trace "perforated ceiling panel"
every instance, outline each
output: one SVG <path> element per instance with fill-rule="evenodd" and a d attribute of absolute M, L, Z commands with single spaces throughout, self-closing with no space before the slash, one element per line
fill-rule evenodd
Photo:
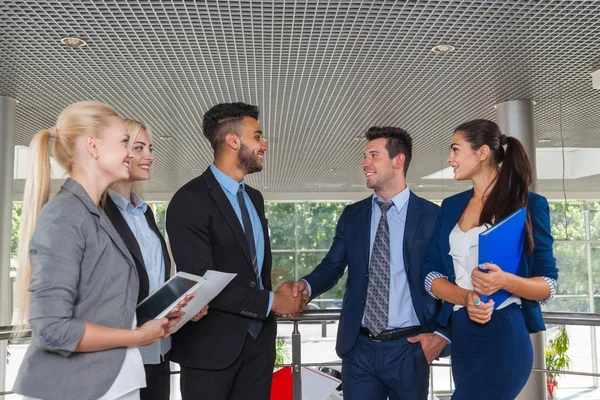
<path fill-rule="evenodd" d="M 123 116 L 144 120 L 154 128 L 157 161 L 149 191 L 170 193 L 208 167 L 213 154 L 200 129 L 203 112 L 220 101 L 244 101 L 260 106 L 260 121 L 270 143 L 264 171 L 249 178 L 250 183 L 265 192 L 334 192 L 365 191 L 360 164 L 364 141 L 358 138 L 371 125 L 397 125 L 405 128 L 414 136 L 415 150 L 408 180 L 417 191 L 439 190 L 439 185 L 457 187 L 455 183 L 419 179 L 445 166 L 446 149 L 454 126 L 471 118 L 495 118 L 494 103 L 521 98 L 534 99 L 536 139 L 551 139 L 539 146 L 560 147 L 562 140 L 569 147 L 600 147 L 600 91 L 592 89 L 590 73 L 600 65 L 600 2 L 594 1 L 232 1 L 83 1 L 1 1 L 0 95 L 18 98 L 16 144 L 28 144 L 35 131 L 52 126 L 60 110 L 76 100 L 95 99 L 114 105 Z M 568 181 L 568 190 L 587 190 L 600 184 L 598 176 Z M 85 39 L 87 46 L 76 50 L 60 45 L 60 39 L 69 35 Z M 452 44 L 457 50 L 447 54 L 434 54 L 430 49 L 437 44 Z M 541 181 L 540 189 L 559 189 L 560 181 Z"/>

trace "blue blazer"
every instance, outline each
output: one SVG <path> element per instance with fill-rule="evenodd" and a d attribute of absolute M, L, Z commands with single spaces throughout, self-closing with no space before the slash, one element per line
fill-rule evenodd
<path fill-rule="evenodd" d="M 558 273 L 552 247 L 553 239 L 551 235 L 550 224 L 549 207 L 546 198 L 530 191 L 527 209 L 531 219 L 534 243 L 534 250 L 531 256 L 524 255 L 521 261 L 518 275 L 524 277 L 542 276 L 557 279 Z M 461 217 L 473 194 L 472 189 L 447 198 L 443 201 L 430 247 L 422 271 L 422 282 L 432 270 L 439 272 L 447 277 L 450 282 L 455 283 L 455 277 L 453 261 L 450 255 L 449 235 Z M 522 310 L 526 324 L 530 332 L 545 331 L 545 327 L 539 302 L 522 299 Z M 441 326 L 447 327 L 453 311 L 454 304 L 445 302 L 437 320 Z"/>
<path fill-rule="evenodd" d="M 310 274 L 303 278 L 311 285 L 313 299 L 332 288 L 344 274 L 346 266 L 348 266 L 348 274 L 338 331 L 336 350 L 340 357 L 351 350 L 357 339 L 364 312 L 367 293 L 370 246 L 370 236 L 372 196 L 345 208 L 339 220 L 332 246 L 324 259 Z M 441 308 L 441 302 L 434 299 L 425 291 L 421 282 L 421 269 L 434 229 L 439 207 L 434 204 L 415 195 L 411 191 L 408 204 L 403 253 L 414 309 L 425 332 L 439 331 L 443 334 L 449 335 L 444 329 L 436 325 L 437 315 Z"/>

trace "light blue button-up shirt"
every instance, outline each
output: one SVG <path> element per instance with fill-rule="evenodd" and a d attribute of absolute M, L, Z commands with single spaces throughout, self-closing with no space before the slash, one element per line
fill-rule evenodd
<path fill-rule="evenodd" d="M 404 250 L 403 246 L 408 204 L 410 193 L 410 189 L 406 188 L 386 203 L 392 204 L 386 215 L 389 228 L 390 252 L 390 289 L 389 296 L 388 329 L 392 329 L 420 325 L 419 321 L 413 306 L 404 260 Z M 370 229 L 370 260 L 378 226 L 382 213 L 381 209 L 374 199 L 384 202 L 374 194 L 372 198 L 372 209 Z"/>
<path fill-rule="evenodd" d="M 134 192 L 131 192 L 131 197 L 135 205 L 115 191 L 109 189 L 108 193 L 128 225 L 139 245 L 149 280 L 149 294 L 154 293 L 165 281 L 165 265 L 161 242 L 155 232 L 151 229 L 145 216 L 148 206 L 142 198 Z M 151 345 L 139 347 L 144 364 L 159 364 L 162 360 L 164 356 L 171 348 L 171 338 L 169 337 Z"/>
<path fill-rule="evenodd" d="M 213 163 L 210 167 L 211 171 L 220 185 L 233 208 L 243 229 L 245 229 L 242 218 L 241 210 L 237 196 L 237 192 L 240 184 L 244 186 L 243 196 L 251 222 L 256 251 L 258 270 L 259 289 L 264 290 L 261 274 L 265 256 L 265 249 L 264 234 L 261 221 L 257 212 L 250 198 L 245 190 L 245 185 L 244 181 L 238 182 L 218 169 Z M 266 316 L 269 314 L 272 306 L 274 294 L 271 292 Z"/>

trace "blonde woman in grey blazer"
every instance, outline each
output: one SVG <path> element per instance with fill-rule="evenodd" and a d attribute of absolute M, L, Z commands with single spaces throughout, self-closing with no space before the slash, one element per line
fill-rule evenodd
<path fill-rule="evenodd" d="M 138 279 L 135 265 L 128 250 L 104 213 L 98 206 L 102 194 L 110 184 L 128 178 L 131 154 L 127 146 L 129 137 L 125 127 L 115 111 L 104 103 L 82 102 L 67 107 L 58 118 L 55 127 L 38 132 L 31 144 L 34 160 L 26 185 L 19 249 L 19 272 L 18 291 L 22 322 L 29 321 L 32 331 L 32 340 L 19 371 L 14 391 L 30 399 L 61 400 L 102 399 L 139 399 L 139 389 L 145 385 L 144 367 L 137 346 L 151 344 L 169 335 L 180 316 L 150 321 L 137 330 L 133 329 L 138 291 Z M 47 203 L 50 179 L 48 145 L 51 138 L 55 138 L 53 152 L 57 160 L 71 176 L 56 196 Z"/>

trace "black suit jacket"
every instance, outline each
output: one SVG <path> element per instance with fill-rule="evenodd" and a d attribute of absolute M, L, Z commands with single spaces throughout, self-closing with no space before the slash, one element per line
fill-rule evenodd
<path fill-rule="evenodd" d="M 260 192 L 246 185 L 246 190 L 261 220 L 265 245 L 265 256 L 261 274 L 264 290 L 260 290 L 258 281 L 253 269 L 243 228 L 228 199 L 211 171 L 207 169 L 202 175 L 192 180 L 177 191 L 170 203 L 167 212 L 167 230 L 177 270 L 203 276 L 208 269 L 238 274 L 233 280 L 210 304 L 208 315 L 195 323 L 188 323 L 173 336 L 171 359 L 185 367 L 208 369 L 222 369 L 234 362 L 241 353 L 251 319 L 263 320 L 275 317 L 266 315 L 271 287 L 271 267 L 272 259 L 264 208 L 264 200 Z"/>
<path fill-rule="evenodd" d="M 119 209 L 109 195 L 107 195 L 103 207 L 106 214 L 121 237 L 134 259 L 139 278 L 139 286 L 138 303 L 149 295 L 149 280 L 140 247 L 133 233 L 121 213 Z M 161 243 L 163 253 L 165 268 L 165 281 L 169 279 L 171 268 L 171 261 L 166 243 L 156 224 L 154 214 L 149 206 L 145 213 L 145 215 L 148 225 L 157 235 Z"/>

